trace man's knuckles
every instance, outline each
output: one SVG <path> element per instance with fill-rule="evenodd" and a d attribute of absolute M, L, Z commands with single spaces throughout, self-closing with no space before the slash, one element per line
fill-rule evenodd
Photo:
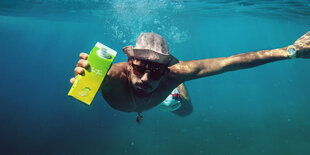
<path fill-rule="evenodd" d="M 88 56 L 88 54 L 86 53 L 80 53 L 80 58 L 86 60 L 87 60 Z"/>
<path fill-rule="evenodd" d="M 82 74 L 84 73 L 84 69 L 81 67 L 77 67 L 74 69 L 75 75 Z"/>
<path fill-rule="evenodd" d="M 77 64 L 77 67 L 81 67 L 85 68 L 89 66 L 89 64 L 87 60 L 81 59 L 80 59 Z"/>

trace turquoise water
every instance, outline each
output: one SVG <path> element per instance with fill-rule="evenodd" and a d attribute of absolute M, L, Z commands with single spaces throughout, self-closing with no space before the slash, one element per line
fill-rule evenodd
<path fill-rule="evenodd" d="M 302 59 L 280 61 L 255 68 L 226 73 L 219 75 L 186 82 L 187 87 L 194 107 L 193 113 L 186 117 L 179 117 L 171 113 L 154 109 L 144 113 L 144 122 L 139 126 L 135 121 L 136 113 L 125 113 L 112 109 L 99 94 L 89 107 L 66 95 L 71 86 L 69 79 L 74 75 L 73 70 L 81 52 L 89 52 L 98 40 L 119 52 L 115 62 L 127 61 L 127 57 L 122 52 L 122 47 L 135 44 L 135 40 L 141 32 L 153 31 L 167 38 L 172 54 L 184 61 L 188 60 L 230 56 L 239 53 L 284 47 L 292 43 L 310 29 L 310 2 L 282 0 L 274 1 L 232 1 L 226 0 L 218 1 L 144 0 L 115 0 L 111 1 L 95 0 L 20 0 L 10 1 L 2 0 L 0 4 L 0 33 L 1 69 L 0 154 L 128 154 L 132 155 L 182 154 L 215 154 L 310 154 L 310 148 L 310 103 L 310 60 Z"/>

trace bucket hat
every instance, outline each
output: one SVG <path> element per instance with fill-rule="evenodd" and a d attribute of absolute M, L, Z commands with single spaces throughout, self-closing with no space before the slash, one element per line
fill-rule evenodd
<path fill-rule="evenodd" d="M 136 42 L 136 43 L 135 47 L 131 46 L 127 46 L 123 48 L 124 54 L 125 52 L 128 57 L 131 57 L 136 58 L 141 60 L 145 60 L 161 64 L 164 64 L 168 66 L 171 66 L 179 62 L 174 56 L 170 54 L 167 42 L 166 41 L 163 37 L 155 33 L 151 32 L 152 33 L 141 33 Z"/>

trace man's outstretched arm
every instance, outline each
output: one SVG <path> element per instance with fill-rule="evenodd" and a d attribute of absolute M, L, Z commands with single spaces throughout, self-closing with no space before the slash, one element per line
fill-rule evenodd
<path fill-rule="evenodd" d="M 186 81 L 194 79 L 218 74 L 230 71 L 249 68 L 254 67 L 268 63 L 281 60 L 290 59 L 290 57 L 287 52 L 287 47 L 277 49 L 269 50 L 264 50 L 255 52 L 251 52 L 239 54 L 228 57 L 214 58 L 201 60 L 197 60 L 187 61 L 181 62 L 169 68 L 173 76 L 175 73 L 176 78 L 180 79 L 180 82 Z M 297 40 L 294 44 L 296 48 L 297 52 L 296 58 L 310 58 L 310 30 L 309 32 Z"/>

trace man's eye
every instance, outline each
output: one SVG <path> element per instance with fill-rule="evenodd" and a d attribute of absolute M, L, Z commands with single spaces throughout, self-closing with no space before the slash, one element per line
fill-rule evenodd
<path fill-rule="evenodd" d="M 137 71 L 141 73 L 144 72 L 144 68 L 139 66 L 136 66 Z"/>
<path fill-rule="evenodd" d="M 138 68 L 139 73 L 140 72 L 144 72 L 144 69 L 142 68 Z"/>

